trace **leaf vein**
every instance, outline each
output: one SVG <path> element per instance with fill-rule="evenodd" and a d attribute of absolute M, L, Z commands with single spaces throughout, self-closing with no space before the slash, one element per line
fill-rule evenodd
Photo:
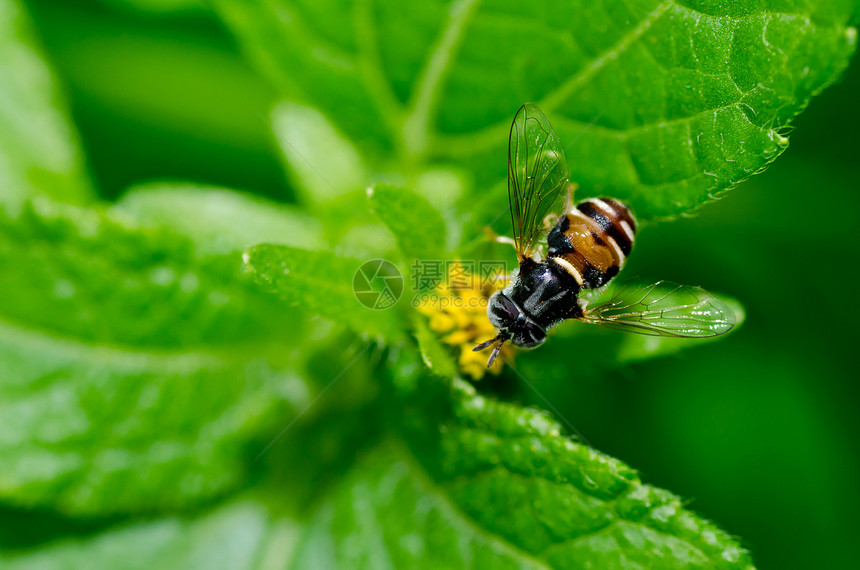
<path fill-rule="evenodd" d="M 638 25 L 619 39 L 616 43 L 602 53 L 588 65 L 563 83 L 545 97 L 539 104 L 545 109 L 553 110 L 580 87 L 590 80 L 609 63 L 615 60 L 626 51 L 647 32 L 650 28 L 673 4 L 673 0 L 664 0 L 657 7 L 644 17 Z"/>
<path fill-rule="evenodd" d="M 430 53 L 419 76 L 415 93 L 410 103 L 410 112 L 403 122 L 401 133 L 405 149 L 409 156 L 420 156 L 426 152 L 429 136 L 440 93 L 452 59 L 456 52 L 462 39 L 464 31 L 471 20 L 481 0 L 459 0 L 450 8 L 454 13 L 450 17 L 436 44 Z"/>

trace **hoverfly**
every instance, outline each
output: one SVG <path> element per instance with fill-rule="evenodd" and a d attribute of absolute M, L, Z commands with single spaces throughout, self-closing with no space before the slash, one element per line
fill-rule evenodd
<path fill-rule="evenodd" d="M 674 284 L 662 281 L 645 286 L 625 286 L 606 302 L 589 307 L 587 297 L 603 288 L 618 274 L 631 250 L 636 230 L 636 221 L 629 208 L 620 201 L 610 198 L 588 199 L 573 205 L 568 166 L 560 139 L 544 114 L 535 104 L 527 103 L 518 110 L 510 130 L 508 164 L 508 196 L 514 238 L 496 238 L 514 244 L 520 265 L 505 288 L 490 297 L 487 308 L 488 319 L 499 331 L 498 335 L 473 347 L 478 352 L 497 342 L 488 360 L 488 367 L 495 360 L 504 342 L 509 341 L 520 348 L 535 348 L 546 340 L 547 329 L 567 319 L 648 335 L 697 338 L 720 335 L 734 327 L 734 315 L 724 303 L 701 288 Z M 537 242 L 548 229 L 545 256 Z"/>

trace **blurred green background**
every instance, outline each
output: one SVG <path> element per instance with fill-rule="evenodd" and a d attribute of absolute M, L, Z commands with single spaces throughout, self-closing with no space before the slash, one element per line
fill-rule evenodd
<path fill-rule="evenodd" d="M 571 358 L 571 383 L 550 390 L 553 403 L 595 447 L 641 470 L 646 481 L 691 499 L 691 507 L 742 538 L 760 568 L 848 568 L 854 562 L 860 473 L 855 437 L 859 433 L 858 398 L 857 316 L 858 248 L 854 233 L 860 226 L 858 67 L 855 63 L 840 83 L 824 91 L 794 123 L 790 149 L 770 168 L 689 219 L 648 227 L 639 237 L 627 274 L 701 285 L 739 299 L 747 309 L 747 320 L 740 331 L 719 343 L 606 374 L 601 380 L 575 381 L 576 358 Z M 92 174 L 103 197 L 113 198 L 134 183 L 156 179 L 190 180 L 242 189 L 289 202 L 292 198 L 267 118 L 275 94 L 243 59 L 229 34 L 199 3 L 182 1 L 164 2 L 165 12 L 134 10 L 132 2 L 29 0 L 27 5 L 51 63 L 65 85 Z"/>

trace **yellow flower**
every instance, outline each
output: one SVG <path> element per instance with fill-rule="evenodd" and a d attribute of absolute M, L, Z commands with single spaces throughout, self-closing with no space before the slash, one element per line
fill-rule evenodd
<path fill-rule="evenodd" d="M 419 311 L 429 317 L 429 327 L 440 335 L 442 342 L 451 346 L 458 354 L 458 361 L 461 372 L 479 380 L 488 370 L 494 374 L 499 374 L 503 367 L 503 361 L 513 360 L 514 350 L 508 342 L 502 346 L 499 356 L 489 369 L 486 364 L 490 351 L 473 352 L 472 347 L 494 336 L 498 333 L 488 320 L 486 313 L 487 302 L 491 294 L 502 287 L 505 282 L 496 275 L 482 279 L 479 275 L 468 272 L 460 263 L 454 263 L 449 269 L 448 279 L 437 285 L 431 295 L 423 297 L 417 307 Z"/>

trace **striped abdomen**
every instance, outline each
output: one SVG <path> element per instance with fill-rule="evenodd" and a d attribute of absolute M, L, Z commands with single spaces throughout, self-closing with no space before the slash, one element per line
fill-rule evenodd
<path fill-rule="evenodd" d="M 595 288 L 604 285 L 619 272 L 631 250 L 635 236 L 636 222 L 631 212 L 622 202 L 609 198 L 597 198 L 582 201 L 560 218 L 548 237 L 548 262 L 556 264 L 574 279 L 581 289 Z"/>

